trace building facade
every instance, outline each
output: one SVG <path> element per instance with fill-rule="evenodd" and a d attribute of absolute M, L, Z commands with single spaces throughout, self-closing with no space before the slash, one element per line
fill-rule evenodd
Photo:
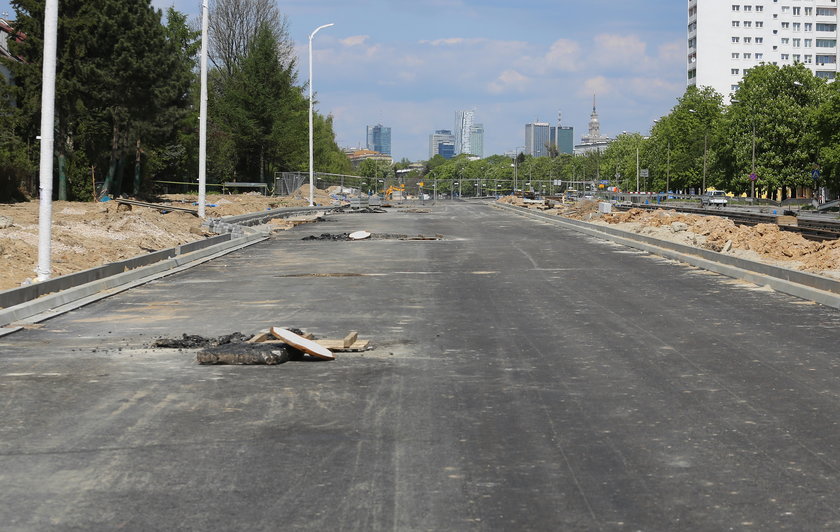
<path fill-rule="evenodd" d="M 455 138 L 455 151 L 456 155 L 463 153 L 469 153 L 470 145 L 470 141 L 472 133 L 474 120 L 474 111 L 456 111 L 455 127 L 453 131 Z"/>
<path fill-rule="evenodd" d="M 367 126 L 367 149 L 373 151 L 390 156 L 392 155 L 391 148 L 391 128 L 379 124 L 372 126 Z"/>
<path fill-rule="evenodd" d="M 549 123 L 533 122 L 525 125 L 525 154 L 537 157 L 549 156 L 549 147 L 551 143 L 552 134 L 551 132 L 552 128 Z"/>
<path fill-rule="evenodd" d="M 689 86 L 711 86 L 728 100 L 750 68 L 765 63 L 781 66 L 802 63 L 818 77 L 831 80 L 837 77 L 837 29 L 838 21 L 836 0 L 745 0 L 688 0 L 688 36 L 687 81 Z"/>
<path fill-rule="evenodd" d="M 469 149 L 468 153 L 483 159 L 484 156 L 484 125 L 476 122 L 472 127 L 470 135 Z"/>
<path fill-rule="evenodd" d="M 436 130 L 433 134 L 429 136 L 429 159 L 433 158 L 436 155 L 440 155 L 446 158 L 452 158 L 456 153 L 456 138 L 450 130 Z"/>

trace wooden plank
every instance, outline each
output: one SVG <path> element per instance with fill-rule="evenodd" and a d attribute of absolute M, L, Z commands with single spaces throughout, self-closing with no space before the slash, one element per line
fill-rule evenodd
<path fill-rule="evenodd" d="M 343 346 L 344 348 L 348 348 L 353 345 L 356 341 L 358 337 L 358 332 L 356 331 L 352 331 L 344 338 L 343 342 Z"/>
<path fill-rule="evenodd" d="M 370 343 L 370 340 L 358 340 L 346 348 L 343 339 L 320 339 L 318 343 L 333 352 L 343 352 L 341 351 L 350 352 L 363 351 L 367 349 Z"/>
<path fill-rule="evenodd" d="M 258 343 L 265 342 L 270 339 L 275 338 L 267 331 L 262 331 L 251 338 L 246 343 Z"/>
<path fill-rule="evenodd" d="M 335 358 L 331 351 L 320 344 L 296 334 L 288 330 L 276 327 L 271 327 L 271 334 L 282 341 L 311 355 L 326 360 L 334 360 Z"/>

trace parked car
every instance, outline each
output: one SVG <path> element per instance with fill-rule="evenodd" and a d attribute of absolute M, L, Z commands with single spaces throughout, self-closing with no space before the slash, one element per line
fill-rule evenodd
<path fill-rule="evenodd" d="M 725 191 L 715 190 L 709 190 L 704 193 L 701 197 L 701 205 L 704 207 L 711 206 L 724 207 L 727 205 L 728 201 Z"/>

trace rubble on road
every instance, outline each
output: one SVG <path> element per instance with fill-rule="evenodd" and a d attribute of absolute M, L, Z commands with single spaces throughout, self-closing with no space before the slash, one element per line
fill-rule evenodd
<path fill-rule="evenodd" d="M 307 355 L 324 360 L 335 360 L 334 352 L 358 352 L 370 349 L 370 340 L 358 340 L 358 332 L 352 331 L 343 338 L 316 340 L 315 336 L 296 328 L 285 328 L 274 327 L 253 335 L 247 335 L 237 332 L 217 337 L 184 334 L 179 338 L 158 338 L 150 344 L 150 348 L 179 349 L 200 349 L 196 354 L 196 361 L 203 365 L 276 365 L 291 361 L 305 360 Z"/>

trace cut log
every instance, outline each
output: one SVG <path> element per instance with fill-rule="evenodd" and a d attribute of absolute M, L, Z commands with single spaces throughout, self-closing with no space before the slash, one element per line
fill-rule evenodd
<path fill-rule="evenodd" d="M 344 348 L 348 348 L 353 345 L 356 341 L 358 337 L 358 332 L 356 331 L 352 331 L 344 338 L 343 342 L 343 346 Z"/>

